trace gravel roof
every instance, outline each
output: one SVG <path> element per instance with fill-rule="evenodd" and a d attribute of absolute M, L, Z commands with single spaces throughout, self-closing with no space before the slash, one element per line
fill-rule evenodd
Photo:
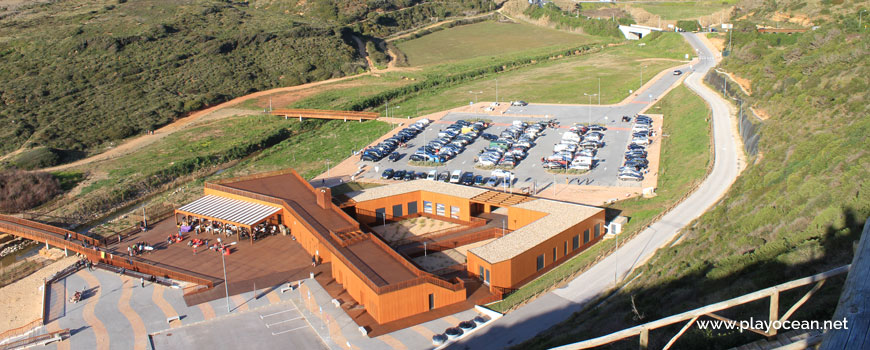
<path fill-rule="evenodd" d="M 484 260 L 492 264 L 511 259 L 533 247 L 538 245 L 558 234 L 602 211 L 602 208 L 578 204 L 562 202 L 545 199 L 538 199 L 531 201 L 512 206 L 549 214 L 483 246 L 468 250 Z"/>
<path fill-rule="evenodd" d="M 487 190 L 473 187 L 423 179 L 408 181 L 366 189 L 361 191 L 350 192 L 345 195 L 357 202 L 368 201 L 411 192 L 420 191 L 425 191 L 449 195 L 451 196 L 469 199 L 474 197 L 487 191 Z"/>

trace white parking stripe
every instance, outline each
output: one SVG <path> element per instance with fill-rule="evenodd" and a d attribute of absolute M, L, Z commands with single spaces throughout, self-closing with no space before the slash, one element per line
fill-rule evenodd
<path fill-rule="evenodd" d="M 269 328 L 272 326 L 277 325 L 283 323 L 289 322 L 295 320 L 301 319 L 303 317 L 299 316 L 294 318 L 281 321 L 270 324 L 266 324 L 266 327 Z"/>
<path fill-rule="evenodd" d="M 281 311 L 266 315 L 260 315 L 260 318 L 263 319 L 266 317 L 268 317 L 280 314 L 287 312 L 293 311 L 296 309 L 294 308 L 295 309 L 290 309 Z"/>
<path fill-rule="evenodd" d="M 303 326 L 299 327 L 275 333 L 276 332 L 272 332 L 272 334 L 273 336 L 278 335 L 289 332 L 301 329 L 308 328 L 308 326 Z"/>

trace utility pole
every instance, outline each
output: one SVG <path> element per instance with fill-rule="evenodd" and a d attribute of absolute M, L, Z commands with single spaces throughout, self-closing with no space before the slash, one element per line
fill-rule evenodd
<path fill-rule="evenodd" d="M 224 274 L 225 296 L 226 303 L 227 307 L 227 312 L 229 313 L 231 312 L 230 307 L 228 296 L 228 285 L 226 269 L 224 249 L 224 245 L 222 243 L 220 238 L 217 239 L 217 240 L 221 247 L 221 252 L 220 252 L 222 260 L 223 270 Z"/>
<path fill-rule="evenodd" d="M 598 105 L 601 105 L 601 79 L 602 78 L 598 77 Z"/>
<path fill-rule="evenodd" d="M 495 81 L 496 97 L 496 103 L 497 105 L 499 101 L 498 88 L 498 81 L 496 77 Z"/>

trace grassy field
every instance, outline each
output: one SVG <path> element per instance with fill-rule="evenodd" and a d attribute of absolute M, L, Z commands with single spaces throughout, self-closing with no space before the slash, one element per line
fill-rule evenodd
<path fill-rule="evenodd" d="M 393 128 L 390 124 L 378 121 L 367 121 L 363 123 L 353 122 L 330 121 L 317 128 L 305 133 L 297 135 L 278 144 L 252 158 L 242 162 L 220 175 L 220 177 L 232 177 L 293 167 L 304 178 L 309 179 L 327 170 L 327 162 L 332 166 L 352 155 L 353 150 L 358 150 Z"/>
<path fill-rule="evenodd" d="M 527 24 L 513 23 L 502 23 L 489 21 L 468 25 L 460 26 L 440 31 L 412 40 L 400 43 L 396 46 L 407 55 L 410 66 L 437 64 L 482 56 L 497 56 L 509 53 L 553 46 L 576 46 L 597 41 L 596 37 L 559 31 Z"/>
<path fill-rule="evenodd" d="M 710 142 L 708 118 L 709 111 L 705 103 L 684 86 L 678 86 L 651 108 L 648 113 L 664 114 L 663 134 L 668 135 L 663 140 L 659 180 L 656 197 L 647 199 L 641 198 L 615 203 L 611 208 L 620 211 L 622 215 L 630 217 L 630 221 L 624 228 L 623 236 L 636 232 L 650 222 L 651 219 L 673 204 L 684 195 L 686 190 L 702 180 L 710 160 Z M 556 283 L 589 266 L 604 252 L 608 251 L 614 247 L 616 241 L 611 239 L 599 243 L 566 262 L 539 278 L 527 284 L 500 302 L 489 306 L 496 311 L 505 312 L 534 296 L 547 290 Z"/>
<path fill-rule="evenodd" d="M 660 71 L 679 64 L 678 60 L 683 59 L 684 55 L 691 52 L 690 48 L 678 34 L 665 34 L 657 38 L 641 41 L 647 45 L 640 46 L 633 42 L 619 47 L 609 48 L 601 53 L 569 58 L 552 62 L 546 62 L 526 68 L 499 74 L 491 79 L 481 79 L 445 89 L 426 92 L 417 97 L 401 102 L 401 107 L 413 110 L 419 109 L 421 114 L 434 112 L 465 105 L 476 97 L 468 91 L 483 92 L 477 96 L 479 101 L 496 101 L 495 78 L 498 78 L 498 97 L 500 101 L 522 100 L 539 103 L 589 103 L 582 93 L 598 93 L 598 78 L 601 78 L 601 103 L 606 104 L 619 102 L 629 95 L 629 90 L 636 90 L 640 84 L 640 65 L 644 66 L 644 82 Z"/>
<path fill-rule="evenodd" d="M 633 7 L 641 8 L 652 14 L 660 16 L 664 20 L 672 20 L 697 19 L 702 16 L 706 16 L 721 10 L 735 5 L 737 1 L 731 0 L 723 1 L 662 2 L 626 3 Z"/>

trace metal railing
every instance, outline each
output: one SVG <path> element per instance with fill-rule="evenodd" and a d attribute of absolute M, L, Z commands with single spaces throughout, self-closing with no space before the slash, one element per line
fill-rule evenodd
<path fill-rule="evenodd" d="M 31 321 L 24 325 L 17 328 L 7 330 L 1 333 L 0 334 L 0 344 L 6 345 L 1 343 L 10 338 L 17 337 L 26 334 L 34 329 L 43 325 L 43 318 L 38 318 Z"/>

